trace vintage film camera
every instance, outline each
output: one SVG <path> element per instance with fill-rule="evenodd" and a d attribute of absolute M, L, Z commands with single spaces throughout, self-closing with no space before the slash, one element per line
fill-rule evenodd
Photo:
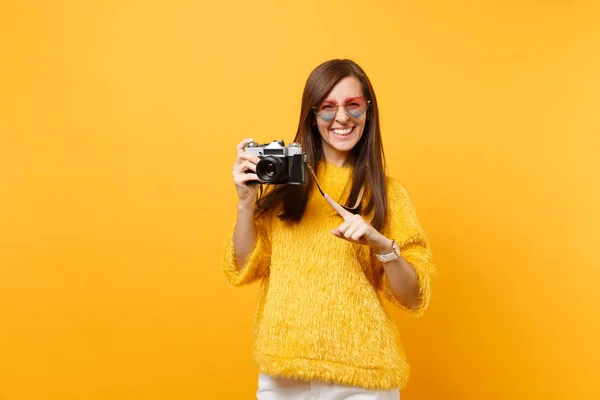
<path fill-rule="evenodd" d="M 300 185 L 305 183 L 305 167 L 306 155 L 302 151 L 301 145 L 297 143 L 292 143 L 286 147 L 283 140 L 275 140 L 270 143 L 261 145 L 254 142 L 249 143 L 245 148 L 245 151 L 260 158 L 259 162 L 256 165 L 256 173 L 261 182 L 267 184 L 285 184 Z M 257 181 L 250 181 L 254 183 Z"/>

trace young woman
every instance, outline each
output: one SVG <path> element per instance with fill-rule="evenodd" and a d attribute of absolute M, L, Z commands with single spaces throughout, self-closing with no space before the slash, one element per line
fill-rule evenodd
<path fill-rule="evenodd" d="M 236 225 L 224 251 L 224 273 L 233 286 L 261 281 L 255 317 L 255 336 L 254 359 L 260 369 L 257 398 L 261 400 L 282 399 L 397 399 L 408 378 L 409 368 L 400 345 L 396 326 L 386 313 L 379 293 L 411 314 L 421 315 L 429 304 L 431 281 L 435 272 L 427 239 L 418 221 L 407 190 L 395 180 L 386 176 L 376 97 L 367 74 L 351 60 L 332 60 L 319 65 L 310 75 L 304 88 L 299 125 L 294 141 L 300 144 L 316 174 L 306 173 L 304 185 L 265 185 L 265 193 L 258 199 L 256 165 L 260 159 L 244 150 L 253 139 L 246 139 L 238 145 L 233 177 L 239 199 Z"/>

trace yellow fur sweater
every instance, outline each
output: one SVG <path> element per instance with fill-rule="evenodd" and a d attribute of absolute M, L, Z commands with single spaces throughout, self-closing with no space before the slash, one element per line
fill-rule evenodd
<path fill-rule="evenodd" d="M 419 280 L 421 303 L 417 309 L 409 310 L 393 297 L 381 264 L 367 246 L 354 244 L 334 236 L 330 231 L 343 222 L 317 190 L 312 190 L 304 216 L 299 223 L 281 222 L 273 212 L 265 214 L 256 220 L 257 242 L 241 271 L 236 262 L 231 233 L 224 252 L 224 272 L 230 283 L 235 286 L 261 281 L 255 316 L 255 333 L 254 360 L 264 374 L 306 380 L 318 380 L 373 389 L 403 388 L 408 378 L 409 370 L 394 322 L 389 318 L 382 304 L 380 294 L 409 313 L 419 315 L 428 307 L 431 281 L 435 271 L 426 237 L 420 226 L 406 189 L 396 181 L 388 178 L 389 221 L 382 234 L 398 243 L 403 257 L 415 267 Z M 317 170 L 317 176 L 325 192 L 340 203 L 347 192 L 351 169 L 322 163 Z"/>

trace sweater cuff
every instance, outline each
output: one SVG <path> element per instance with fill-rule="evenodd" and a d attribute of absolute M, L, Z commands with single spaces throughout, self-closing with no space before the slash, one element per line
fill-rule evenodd
<path fill-rule="evenodd" d="M 401 252 L 403 258 L 413 266 L 416 272 L 418 287 L 419 285 L 419 302 L 417 308 L 411 308 L 406 305 L 396 298 L 391 289 L 388 278 L 386 273 L 382 271 L 383 273 L 381 284 L 381 289 L 386 299 L 412 316 L 422 316 L 429 305 L 431 294 L 431 286 L 435 273 L 435 269 L 430 260 L 432 256 L 427 248 L 408 245 L 408 247 Z"/>
<path fill-rule="evenodd" d="M 244 266 L 239 266 L 235 254 L 233 243 L 233 232 L 231 232 L 227 240 L 223 254 L 223 271 L 229 283 L 233 286 L 240 286 L 251 283 L 263 277 L 270 263 L 270 245 L 266 239 L 262 235 L 257 232 L 256 241 L 254 246 L 247 258 Z"/>

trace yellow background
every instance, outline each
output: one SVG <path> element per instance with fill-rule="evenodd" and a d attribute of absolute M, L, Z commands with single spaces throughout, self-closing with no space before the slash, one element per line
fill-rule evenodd
<path fill-rule="evenodd" d="M 409 188 L 422 223 L 430 237 L 440 274 L 430 310 L 423 319 L 409 319 L 394 310 L 414 372 L 402 399 L 600 399 L 600 297 L 599 293 L 600 201 L 600 3 L 593 1 L 271 1 L 13 1 L 0 1 L 0 399 L 251 399 L 254 395 L 257 371 L 251 360 L 253 307 L 257 286 L 230 290 L 220 270 L 220 248 L 234 221 L 236 199 L 231 177 L 235 144 L 243 138 L 291 140 L 295 131 L 304 81 L 316 65 L 332 57 L 351 57 L 364 67 L 372 79 L 379 99 L 389 172 Z"/>

